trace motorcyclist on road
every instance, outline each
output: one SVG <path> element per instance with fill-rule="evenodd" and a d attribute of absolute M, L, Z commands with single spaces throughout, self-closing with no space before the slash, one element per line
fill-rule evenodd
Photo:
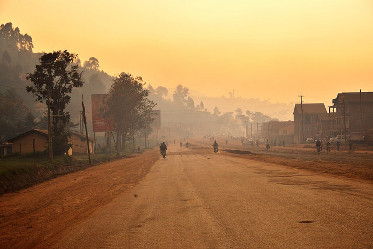
<path fill-rule="evenodd" d="M 214 152 L 217 152 L 218 150 L 218 143 L 215 141 L 217 140 L 215 140 L 212 146 L 213 146 L 214 150 Z"/>
<path fill-rule="evenodd" d="M 266 150 L 269 150 L 270 146 L 269 140 L 267 138 L 266 143 Z"/>
<path fill-rule="evenodd" d="M 160 151 L 163 157 L 165 158 L 166 153 L 167 149 L 167 147 L 165 143 L 166 142 L 162 142 L 160 146 Z"/>

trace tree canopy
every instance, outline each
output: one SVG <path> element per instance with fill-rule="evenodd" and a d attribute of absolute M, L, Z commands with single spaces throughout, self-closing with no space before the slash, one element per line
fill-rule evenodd
<path fill-rule="evenodd" d="M 55 139 L 53 143 L 54 153 L 61 154 L 67 151 L 68 147 L 68 143 L 67 138 L 69 134 L 68 126 L 70 121 L 70 114 L 65 109 L 71 98 L 70 94 L 73 88 L 83 86 L 82 73 L 78 71 L 78 66 L 74 62 L 78 55 L 63 51 L 58 51 L 43 54 L 40 58 L 40 64 L 36 66 L 34 73 L 29 73 L 26 78 L 33 84 L 26 87 L 27 92 L 31 92 L 35 96 L 36 100 L 42 103 L 46 103 L 52 112 L 53 134 Z"/>
<path fill-rule="evenodd" d="M 141 77 L 135 77 L 124 72 L 114 79 L 114 82 L 109 92 L 109 96 L 107 100 L 107 110 L 105 114 L 106 117 L 113 121 L 113 126 L 114 130 L 117 134 L 117 150 L 120 137 L 134 136 L 136 132 L 146 129 L 152 121 L 152 111 L 155 103 L 148 99 L 149 91 L 144 88 L 144 83 Z"/>

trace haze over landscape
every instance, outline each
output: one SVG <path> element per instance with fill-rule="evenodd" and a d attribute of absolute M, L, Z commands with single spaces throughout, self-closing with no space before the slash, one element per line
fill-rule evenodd
<path fill-rule="evenodd" d="M 249 99 L 267 100 L 272 103 L 280 103 L 291 104 L 299 101 L 298 95 L 303 93 L 305 103 L 322 102 L 328 105 L 338 92 L 369 91 L 373 91 L 373 5 L 371 0 L 296 0 L 231 1 L 221 0 L 191 1 L 174 1 L 170 0 L 158 1 L 63 1 L 8 1 L 0 0 L 0 23 L 12 22 L 14 26 L 31 35 L 34 43 L 34 52 L 45 52 L 65 49 L 78 54 L 82 62 L 94 55 L 100 62 L 100 69 L 112 75 L 117 75 L 123 71 L 142 76 L 149 85 L 174 88 L 180 83 L 203 96 L 212 97 L 229 96 L 229 92 L 234 92 L 234 96 Z M 292 116 L 288 114 L 277 118 L 287 120 Z"/>
<path fill-rule="evenodd" d="M 0 249 L 89 248 L 167 248 L 171 249 L 186 248 L 373 248 L 373 0 L 54 0 L 0 0 Z"/>

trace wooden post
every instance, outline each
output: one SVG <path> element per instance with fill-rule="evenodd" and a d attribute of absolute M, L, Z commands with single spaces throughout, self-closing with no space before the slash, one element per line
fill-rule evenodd
<path fill-rule="evenodd" d="M 86 137 L 87 145 L 88 156 L 89 160 L 89 164 L 91 165 L 90 149 L 89 143 L 89 139 L 87 129 L 86 119 L 85 112 L 85 108 L 83 100 L 83 94 L 82 97 L 82 108 L 83 120 L 85 128 Z"/>

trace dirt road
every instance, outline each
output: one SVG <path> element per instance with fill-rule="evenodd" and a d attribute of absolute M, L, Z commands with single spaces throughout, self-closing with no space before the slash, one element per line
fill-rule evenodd
<path fill-rule="evenodd" d="M 148 164 L 153 166 L 145 167 L 137 175 L 138 181 L 133 181 L 133 187 L 123 187 L 117 182 L 118 191 L 102 203 L 98 202 L 76 222 L 72 219 L 60 225 L 55 221 L 33 216 L 27 213 L 20 214 L 16 212 L 12 216 L 22 215 L 39 225 L 58 232 L 51 234 L 39 228 L 39 234 L 29 232 L 37 227 L 18 229 L 16 234 L 7 232 L 12 226 L 6 216 L 1 219 L 9 224 L 0 228 L 1 248 L 21 248 L 13 245 L 23 245 L 23 248 L 369 248 L 373 247 L 373 184 L 361 181 L 336 178 L 330 175 L 323 175 L 285 166 L 221 154 L 213 154 L 211 150 L 171 147 L 165 161 L 157 155 L 158 160 L 152 165 L 153 155 L 140 156 L 137 165 L 134 160 L 129 168 Z M 6 210 L 16 204 L 14 200 L 27 196 L 27 191 L 5 197 L 6 205 L 3 204 L 4 196 L 0 198 L 0 208 Z M 107 178 L 110 173 L 99 167 L 90 171 L 96 183 L 100 178 L 94 171 L 100 169 L 101 178 Z M 45 207 L 56 208 L 53 203 L 68 196 L 63 194 L 57 198 L 45 201 Z M 70 191 L 74 195 L 79 192 L 89 195 L 90 187 L 85 185 L 84 189 Z M 29 210 L 36 212 L 37 204 L 29 204 Z M 38 190 L 44 183 L 30 190 L 35 194 L 43 189 Z M 58 178 L 49 185 L 63 185 Z M 100 199 L 107 195 L 106 189 L 100 193 Z M 75 198 L 75 201 L 81 201 L 82 195 Z M 13 242 L 8 245 L 3 238 Z M 26 242 L 14 244 L 21 239 Z M 108 164 L 117 173 L 117 168 Z M 73 208 L 69 210 L 72 214 L 76 212 Z M 57 214 L 55 220 L 62 219 Z M 19 206 L 26 205 L 18 201 Z M 32 239 L 33 243 L 25 243 Z M 74 174 L 64 177 L 71 178 Z"/>

